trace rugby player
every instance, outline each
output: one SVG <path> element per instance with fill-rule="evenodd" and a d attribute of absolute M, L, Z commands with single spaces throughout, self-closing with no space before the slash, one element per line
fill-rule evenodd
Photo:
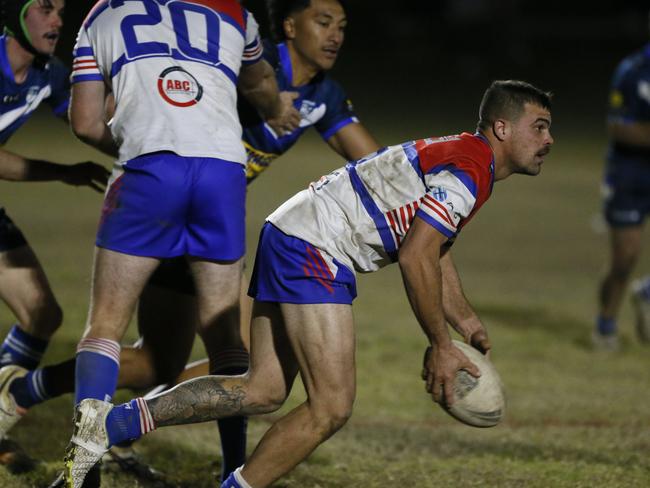
<path fill-rule="evenodd" d="M 332 171 L 283 204 L 269 216 L 261 233 L 249 293 L 254 299 L 251 333 L 251 367 L 244 376 L 207 376 L 190 380 L 148 400 L 139 398 L 118 406 L 99 399 L 85 399 L 78 407 L 78 420 L 72 440 L 88 453 L 81 463 L 74 460 L 68 468 L 74 486 L 80 486 L 85 472 L 113 444 L 142 436 L 159 427 L 206 421 L 234 415 L 252 415 L 273 412 L 283 405 L 299 372 L 308 396 L 306 401 L 275 422 L 260 441 L 249 460 L 222 484 L 222 488 L 265 488 L 291 470 L 344 424 L 351 415 L 355 393 L 354 326 L 351 304 L 356 295 L 355 272 L 370 273 L 398 261 L 410 304 L 431 348 L 424 365 L 423 379 L 435 402 L 453 403 L 453 379 L 460 368 L 477 377 L 479 371 L 451 341 L 447 321 L 475 348 L 486 353 L 491 347 L 485 328 L 464 295 L 450 249 L 460 230 L 468 223 L 492 193 L 493 183 L 514 174 L 537 175 L 552 145 L 550 95 L 523 81 L 495 81 L 485 92 L 479 111 L 477 132 L 411 141 L 384 149 Z"/>

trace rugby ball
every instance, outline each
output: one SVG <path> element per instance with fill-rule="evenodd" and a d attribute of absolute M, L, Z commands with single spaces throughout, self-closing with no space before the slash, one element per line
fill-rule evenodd
<path fill-rule="evenodd" d="M 442 402 L 441 407 L 454 418 L 468 425 L 476 427 L 491 427 L 497 425 L 505 414 L 505 395 L 503 385 L 497 371 L 489 359 L 476 349 L 462 342 L 455 340 L 453 342 L 479 369 L 482 375 L 477 379 L 464 370 L 458 371 L 454 382 L 454 402 L 450 407 Z"/>

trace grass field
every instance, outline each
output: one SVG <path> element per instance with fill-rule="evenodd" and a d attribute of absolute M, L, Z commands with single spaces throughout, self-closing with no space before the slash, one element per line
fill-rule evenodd
<path fill-rule="evenodd" d="M 592 221 L 599 208 L 598 190 L 604 146 L 602 130 L 574 132 L 561 124 L 555 132 L 556 145 L 540 176 L 532 178 L 517 176 L 496 185 L 493 197 L 454 245 L 455 258 L 467 292 L 489 329 L 494 346 L 493 359 L 505 382 L 508 396 L 508 416 L 499 427 L 484 430 L 463 426 L 434 405 L 425 393 L 419 374 L 425 341 L 409 309 L 396 266 L 359 279 L 359 299 L 355 303 L 358 337 L 358 397 L 350 423 L 275 487 L 650 487 L 650 351 L 635 343 L 631 310 L 626 302 L 620 321 L 625 348 L 617 355 L 591 352 L 588 339 L 595 308 L 596 283 L 602 272 L 606 255 L 606 236 L 593 231 Z M 0 201 L 21 227 L 40 258 L 66 314 L 65 323 L 48 351 L 45 364 L 70 356 L 80 335 L 86 314 L 93 238 L 101 197 L 84 189 L 75 189 L 59 184 L 1 184 Z M 220 464 L 216 425 L 162 428 L 139 443 L 140 452 L 182 487 L 214 487 Z M 314 136 L 309 136 L 253 186 L 249 198 L 249 251 L 253 250 L 261 222 L 282 200 L 340 163 Z M 11 434 L 31 453 L 45 462 L 35 473 L 18 477 L 0 469 L 0 487 L 42 487 L 54 477 L 70 434 L 71 396 L 67 396 L 33 409 Z M 97 154 L 71 139 L 66 128 L 36 118 L 7 147 L 31 155 L 65 161 L 97 158 Z M 389 143 L 432 134 L 440 135 L 474 127 L 473 119 L 461 127 L 432 126 L 411 121 L 374 129 L 381 141 Z M 279 414 L 251 419 L 249 444 L 251 449 L 272 420 L 305 396 L 298 383 L 288 405 Z M 105 476 L 103 487 L 141 486 L 130 478 Z M 0 332 L 5 333 L 13 319 L 7 308 L 0 308 Z M 650 256 L 644 255 L 638 270 L 650 270 Z M 124 391 L 119 400 L 132 395 Z M 201 356 L 200 344 L 194 354 Z"/>

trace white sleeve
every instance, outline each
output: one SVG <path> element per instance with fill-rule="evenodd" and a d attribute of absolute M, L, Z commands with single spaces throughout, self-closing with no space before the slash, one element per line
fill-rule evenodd
<path fill-rule="evenodd" d="M 245 64 L 251 64 L 258 61 L 261 57 L 263 52 L 263 48 L 261 40 L 259 36 L 259 27 L 257 22 L 254 17 L 250 12 L 246 11 L 247 15 L 246 26 L 245 45 L 242 62 Z"/>
<path fill-rule="evenodd" d="M 103 77 L 99 69 L 92 44 L 86 28 L 83 25 L 79 32 L 73 52 L 73 66 L 71 76 L 71 83 L 76 83 L 86 81 L 103 81 Z"/>
<path fill-rule="evenodd" d="M 427 175 L 427 185 L 429 189 L 422 199 L 416 215 L 423 219 L 447 237 L 450 238 L 456 235 L 460 221 L 468 217 L 474 207 L 476 199 L 468 187 L 455 175 L 446 170 L 434 175 Z"/>

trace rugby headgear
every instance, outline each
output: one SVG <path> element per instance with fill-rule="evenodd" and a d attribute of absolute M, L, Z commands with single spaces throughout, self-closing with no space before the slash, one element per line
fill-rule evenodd
<path fill-rule="evenodd" d="M 32 44 L 31 37 L 29 32 L 25 23 L 25 18 L 28 9 L 35 1 L 45 5 L 51 5 L 51 0 L 0 0 L 5 33 L 15 38 L 23 48 L 42 60 L 46 61 L 50 56 L 37 51 Z"/>

